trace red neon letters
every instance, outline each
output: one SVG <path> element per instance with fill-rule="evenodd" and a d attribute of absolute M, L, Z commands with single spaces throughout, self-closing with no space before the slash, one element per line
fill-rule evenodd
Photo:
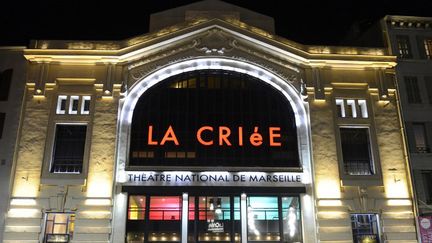
<path fill-rule="evenodd" d="M 268 138 L 264 138 L 263 137 L 259 130 L 259 127 L 254 127 L 253 132 L 249 135 L 249 139 L 244 139 L 244 130 L 241 126 L 234 130 L 234 133 L 237 133 L 236 141 L 233 141 L 232 131 L 229 127 L 221 126 L 214 128 L 211 126 L 202 126 L 197 130 L 196 134 L 196 138 L 199 143 L 204 146 L 210 146 L 214 145 L 223 146 L 234 146 L 232 145 L 244 146 L 244 141 L 249 142 L 253 146 L 257 147 L 266 144 L 266 139 L 268 139 L 268 145 L 272 147 L 278 147 L 282 146 L 281 142 L 276 140 L 282 138 L 280 133 L 281 129 L 280 127 L 268 127 Z M 179 146 L 180 144 L 172 126 L 169 126 L 164 135 L 160 143 L 153 138 L 153 127 L 151 124 L 148 128 L 148 136 L 147 145 L 163 145 L 166 143 L 171 142 L 175 144 L 173 145 Z"/>

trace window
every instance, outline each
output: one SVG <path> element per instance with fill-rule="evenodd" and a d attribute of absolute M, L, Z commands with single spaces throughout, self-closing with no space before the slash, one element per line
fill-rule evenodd
<path fill-rule="evenodd" d="M 90 105 L 91 97 L 89 96 L 83 96 L 82 99 L 81 110 L 81 114 L 89 114 L 90 109 Z"/>
<path fill-rule="evenodd" d="M 74 115 L 78 114 L 85 115 L 90 114 L 90 110 L 91 96 L 77 96 L 75 95 L 71 96 L 63 95 L 59 95 L 57 101 L 56 110 L 56 114 L 69 114 Z M 67 109 L 66 110 L 68 99 L 69 97 L 69 108 Z"/>
<path fill-rule="evenodd" d="M 0 140 L 2 137 L 3 131 L 5 120 L 6 113 L 0 113 Z"/>
<path fill-rule="evenodd" d="M 271 242 L 301 242 L 301 227 L 299 201 L 297 197 L 275 197 L 269 196 L 265 197 L 261 196 L 253 196 L 247 198 L 247 217 L 248 237 L 248 241 Z"/>
<path fill-rule="evenodd" d="M 397 36 L 396 39 L 397 39 L 398 55 L 401 58 L 412 58 L 411 48 L 410 46 L 409 37 L 407 36 Z"/>
<path fill-rule="evenodd" d="M 425 194 L 425 199 L 427 204 L 432 204 L 432 171 L 422 171 L 422 176 L 424 188 Z"/>
<path fill-rule="evenodd" d="M 78 112 L 79 100 L 79 96 L 72 96 L 70 97 L 69 110 L 69 114 L 77 114 Z"/>
<path fill-rule="evenodd" d="M 66 112 L 66 108 L 67 96 L 63 95 L 59 95 L 58 98 L 57 103 L 56 114 L 65 114 Z"/>
<path fill-rule="evenodd" d="M 366 100 L 360 99 L 342 99 L 338 98 L 340 99 L 336 99 L 336 103 L 338 116 L 340 118 L 347 118 L 345 117 L 354 118 L 368 118 L 368 112 L 367 107 Z"/>
<path fill-rule="evenodd" d="M 7 101 L 8 99 L 9 93 L 12 77 L 13 70 L 12 69 L 8 69 L 0 73 L 0 101 Z"/>
<path fill-rule="evenodd" d="M 129 197 L 128 217 L 127 226 L 127 242 L 129 243 L 144 242 L 145 237 L 147 237 L 149 242 L 159 241 L 174 242 L 181 242 L 181 234 L 182 200 L 181 196 L 148 196 L 134 195 Z"/>
<path fill-rule="evenodd" d="M 426 90 L 427 92 L 429 104 L 432 104 L 432 76 L 426 76 L 425 79 Z"/>
<path fill-rule="evenodd" d="M 52 159 L 50 171 L 52 173 L 65 173 L 78 174 L 82 172 L 87 126 L 84 124 L 57 124 L 56 126 L 54 146 Z"/>
<path fill-rule="evenodd" d="M 340 134 L 342 149 L 342 153 L 344 170 L 345 174 L 350 175 L 373 175 L 374 171 L 371 151 L 370 147 L 369 128 L 363 128 L 341 127 L 340 130 Z"/>
<path fill-rule="evenodd" d="M 421 100 L 420 93 L 418 85 L 417 77 L 404 77 L 405 85 L 408 101 L 408 103 L 413 104 L 418 104 L 422 102 Z"/>
<path fill-rule="evenodd" d="M 363 243 L 365 242 L 376 243 L 380 242 L 379 226 L 378 215 L 376 214 L 351 214 L 351 221 L 353 236 L 353 243 Z"/>
<path fill-rule="evenodd" d="M 240 242 L 241 229 L 240 216 L 240 198 L 235 196 L 194 196 L 189 198 L 189 202 L 188 231 L 190 242 L 233 242 L 232 239 L 236 242 Z M 198 214 L 198 218 L 194 216 Z"/>
<path fill-rule="evenodd" d="M 427 143 L 427 139 L 425 125 L 424 123 L 413 123 L 412 125 L 414 137 L 415 147 L 415 152 L 420 153 L 428 153 L 429 151 L 429 147 Z"/>
<path fill-rule="evenodd" d="M 69 213 L 47 213 L 46 216 L 45 233 L 44 242 L 50 243 L 51 242 L 70 242 L 73 237 L 75 218 L 75 214 Z"/>
<path fill-rule="evenodd" d="M 432 39 L 424 39 L 424 42 L 423 40 L 426 55 L 427 59 L 432 59 Z"/>

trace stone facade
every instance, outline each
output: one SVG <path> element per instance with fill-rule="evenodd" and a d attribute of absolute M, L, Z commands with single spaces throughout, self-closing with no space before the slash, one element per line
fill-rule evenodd
<path fill-rule="evenodd" d="M 260 79 L 277 88 L 289 98 L 301 123 L 298 127 L 303 175 L 309 179 L 304 182 L 305 193 L 301 194 L 303 221 L 303 242 L 325 242 L 338 243 L 353 242 L 350 214 L 367 213 L 379 215 L 382 242 L 417 242 L 409 172 L 398 110 L 399 100 L 394 83 L 395 57 L 387 55 L 384 49 L 323 47 L 319 46 L 306 46 L 290 41 L 227 16 L 216 19 L 203 17 L 201 12 L 197 18 L 132 39 L 117 42 L 39 41 L 23 52 L 29 65 L 20 135 L 18 142 L 14 184 L 7 216 L 4 243 L 40 242 L 44 237 L 44 218 L 46 212 L 72 212 L 76 214 L 73 242 L 123 242 L 125 238 L 127 194 L 121 190 L 125 185 L 125 174 L 128 170 L 126 153 L 128 144 L 131 111 L 139 94 L 145 95 L 145 89 L 175 74 L 186 70 L 219 69 L 243 72 Z M 55 124 L 64 121 L 87 123 L 86 158 L 83 173 L 75 175 L 49 173 Z M 372 153 L 376 174 L 368 176 L 348 176 L 343 173 L 339 128 L 346 126 L 360 126 L 369 128 Z M 57 95 L 91 96 L 90 115 L 65 115 L 56 113 Z M 364 99 L 368 108 L 368 118 L 358 120 L 338 117 L 336 99 Z"/>

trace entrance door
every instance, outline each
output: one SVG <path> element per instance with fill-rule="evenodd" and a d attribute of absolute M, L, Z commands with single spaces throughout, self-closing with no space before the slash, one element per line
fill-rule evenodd
<path fill-rule="evenodd" d="M 189 195 L 185 192 L 183 196 L 175 195 L 166 196 L 158 195 L 129 195 L 128 218 L 126 227 L 127 235 L 126 243 L 144 243 L 181 242 L 196 243 L 212 242 L 233 243 L 247 242 L 252 243 L 302 243 L 302 227 L 300 211 L 300 201 L 298 196 L 285 196 L 276 194 L 266 195 L 222 194 L 205 195 L 201 194 Z M 183 208 L 183 203 L 189 204 Z"/>
<path fill-rule="evenodd" d="M 190 196 L 189 201 L 188 242 L 240 242 L 241 235 L 240 196 Z"/>

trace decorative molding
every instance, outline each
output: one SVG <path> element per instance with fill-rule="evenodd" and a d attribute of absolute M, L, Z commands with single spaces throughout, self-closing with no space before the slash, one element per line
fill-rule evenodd
<path fill-rule="evenodd" d="M 233 42 L 235 41 L 232 37 L 230 38 L 225 32 L 218 28 L 213 28 L 209 30 L 208 30 L 205 36 L 197 39 L 196 38 L 197 44 L 195 47 L 196 50 L 200 52 L 204 52 L 206 54 L 217 54 L 222 55 L 226 53 L 226 52 L 230 52 L 233 48 Z"/>
<path fill-rule="evenodd" d="M 230 34 L 216 27 L 209 30 L 193 39 L 184 42 L 170 49 L 167 49 L 130 64 L 127 67 L 129 72 L 128 77 L 128 82 L 127 87 L 130 88 L 138 81 L 142 79 L 149 74 L 165 66 L 182 61 L 202 57 L 203 55 L 208 56 L 215 56 L 219 57 L 223 56 L 227 58 L 252 63 L 274 73 L 295 87 L 301 93 L 301 82 L 304 72 L 302 68 L 294 65 L 288 61 L 280 58 L 272 53 L 266 52 L 259 46 L 235 38 Z"/>

